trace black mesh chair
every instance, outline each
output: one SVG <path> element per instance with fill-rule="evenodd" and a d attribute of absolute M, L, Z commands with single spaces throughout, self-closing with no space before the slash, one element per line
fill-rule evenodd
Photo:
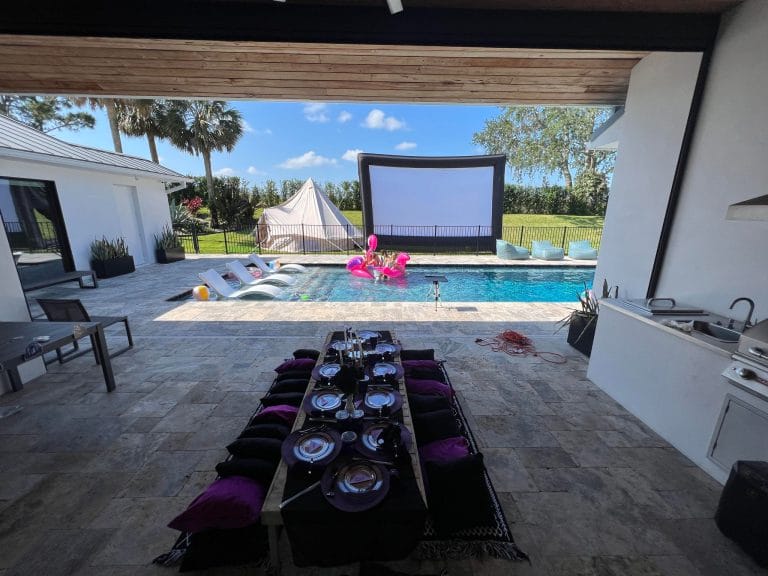
<path fill-rule="evenodd" d="M 120 355 L 133 347 L 133 342 L 127 316 L 90 316 L 80 300 L 76 299 L 36 299 L 49 321 L 70 322 L 98 322 L 103 328 L 121 322 L 125 325 L 128 346 L 109 355 L 110 358 Z M 86 353 L 90 350 L 80 350 L 77 340 L 73 344 L 73 349 L 65 352 L 57 348 L 56 352 L 59 363 L 63 363 Z M 90 335 L 92 347 L 97 365 L 100 361 L 95 341 L 95 335 Z"/>

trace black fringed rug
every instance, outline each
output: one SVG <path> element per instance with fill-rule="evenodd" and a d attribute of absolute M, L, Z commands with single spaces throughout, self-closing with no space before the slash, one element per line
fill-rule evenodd
<path fill-rule="evenodd" d="M 431 518 L 426 521 L 424 536 L 410 557 L 415 560 L 459 560 L 488 557 L 516 561 L 529 560 L 527 555 L 516 546 L 499 500 L 487 471 L 483 469 L 483 479 L 489 505 L 492 509 L 486 516 L 494 518 L 492 522 L 463 529 L 448 535 L 439 535 Z M 250 528 L 227 531 L 214 531 L 193 535 L 182 533 L 169 552 L 155 558 L 153 562 L 165 566 L 180 566 L 180 571 L 195 570 L 220 565 L 250 563 L 268 567 L 268 552 L 266 532 L 260 525 Z M 477 443 L 461 406 L 454 395 L 451 401 L 451 408 L 461 435 L 466 438 L 472 454 L 480 452 Z M 446 384 L 453 388 L 443 362 L 439 362 Z M 197 541 L 206 539 L 206 545 L 202 548 Z M 208 552 L 201 555 L 200 548 Z M 262 410 L 260 405 L 255 414 Z"/>
<path fill-rule="evenodd" d="M 488 557 L 511 560 L 528 560 L 528 556 L 517 547 L 508 526 L 504 512 L 487 471 L 483 472 L 485 488 L 487 491 L 494 518 L 493 523 L 476 526 L 453 533 L 449 538 L 441 538 L 437 533 L 432 521 L 428 519 L 424 536 L 414 552 L 413 558 L 423 560 L 439 560 L 443 559 L 458 560 L 472 558 Z M 472 455 L 479 452 L 478 445 L 460 404 L 454 394 L 451 403 L 453 412 L 462 435 L 467 439 Z M 454 390 L 443 362 L 439 362 L 446 383 Z"/>

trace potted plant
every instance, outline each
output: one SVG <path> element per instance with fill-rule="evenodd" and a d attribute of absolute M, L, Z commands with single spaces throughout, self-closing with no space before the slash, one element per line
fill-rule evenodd
<path fill-rule="evenodd" d="M 581 310 L 575 310 L 562 320 L 558 329 L 562 329 L 567 324 L 568 332 L 567 342 L 572 346 L 587 356 L 591 355 L 592 348 L 599 311 L 599 301 L 593 289 L 587 289 L 586 284 L 584 292 L 578 295 L 581 306 Z M 613 291 L 614 297 L 618 297 L 618 286 L 612 287 L 604 280 L 602 288 L 602 298 L 610 298 Z"/>
<path fill-rule="evenodd" d="M 127 245 L 124 238 L 118 237 L 113 240 L 104 237 L 101 239 L 96 239 L 90 243 L 90 263 L 98 278 L 108 278 L 125 274 L 135 271 L 135 267 L 133 258 L 129 253 Z"/>
<path fill-rule="evenodd" d="M 154 235 L 155 243 L 155 253 L 157 262 L 167 264 L 185 259 L 185 252 L 180 240 L 173 228 L 167 225 L 163 229 L 160 235 Z"/>

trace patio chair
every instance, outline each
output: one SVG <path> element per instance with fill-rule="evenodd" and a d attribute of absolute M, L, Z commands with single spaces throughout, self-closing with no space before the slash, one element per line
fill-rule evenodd
<path fill-rule="evenodd" d="M 277 298 L 283 294 L 283 290 L 274 285 L 263 284 L 236 289 L 229 285 L 216 270 L 210 269 L 205 272 L 198 275 L 201 280 L 224 299 L 240 299 L 253 297 L 272 298 Z"/>
<path fill-rule="evenodd" d="M 79 299 L 36 299 L 48 320 L 54 322 L 97 322 L 105 328 L 120 322 L 124 323 L 128 346 L 108 355 L 111 359 L 133 348 L 133 341 L 127 316 L 90 316 Z M 61 348 L 56 349 L 56 353 L 59 363 L 63 363 L 87 353 L 89 350 L 80 350 L 76 340 L 72 349 L 66 352 L 62 352 Z M 95 335 L 91 335 L 91 347 L 97 364 L 101 363 L 95 343 Z"/>
<path fill-rule="evenodd" d="M 548 260 L 562 260 L 564 257 L 564 250 L 553 246 L 550 241 L 545 240 L 543 241 L 532 241 L 532 257 L 537 259 Z"/>
<path fill-rule="evenodd" d="M 254 286 L 267 283 L 285 286 L 294 284 L 296 280 L 289 275 L 276 273 L 259 278 L 255 278 L 247 268 L 240 261 L 233 261 L 226 264 L 227 269 L 234 274 L 243 286 Z"/>
<path fill-rule="evenodd" d="M 597 259 L 598 250 L 592 247 L 590 241 L 586 240 L 579 241 L 575 241 L 569 242 L 568 255 L 571 259 L 588 260 L 593 260 Z"/>
<path fill-rule="evenodd" d="M 508 260 L 517 260 L 528 259 L 530 255 L 529 251 L 525 248 L 520 246 L 514 245 L 502 239 L 496 239 L 496 254 L 498 258 Z"/>
<path fill-rule="evenodd" d="M 248 257 L 250 261 L 256 266 L 265 274 L 272 274 L 276 271 L 269 267 L 269 265 L 258 255 L 252 252 Z M 299 264 L 284 264 L 279 266 L 279 271 L 289 273 L 304 273 L 309 272 L 307 268 Z"/>

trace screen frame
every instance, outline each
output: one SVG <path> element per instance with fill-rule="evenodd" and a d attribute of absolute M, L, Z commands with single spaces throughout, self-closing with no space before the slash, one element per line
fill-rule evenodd
<path fill-rule="evenodd" d="M 468 239 L 475 248 L 494 251 L 495 239 L 502 237 L 504 182 L 507 155 L 459 156 L 439 157 L 405 156 L 359 153 L 358 162 L 364 228 L 366 236 L 376 233 L 380 244 L 405 249 L 409 247 L 424 247 L 425 240 L 429 238 L 429 245 L 435 249 L 442 248 L 456 248 L 460 246 L 468 246 Z M 374 219 L 370 170 L 372 166 L 382 167 L 439 169 L 489 167 L 493 168 L 492 189 L 492 203 L 490 236 L 485 229 L 469 239 L 466 235 L 458 236 L 449 236 L 439 235 L 432 238 L 413 236 L 389 235 L 381 231 L 375 232 L 376 226 Z"/>

